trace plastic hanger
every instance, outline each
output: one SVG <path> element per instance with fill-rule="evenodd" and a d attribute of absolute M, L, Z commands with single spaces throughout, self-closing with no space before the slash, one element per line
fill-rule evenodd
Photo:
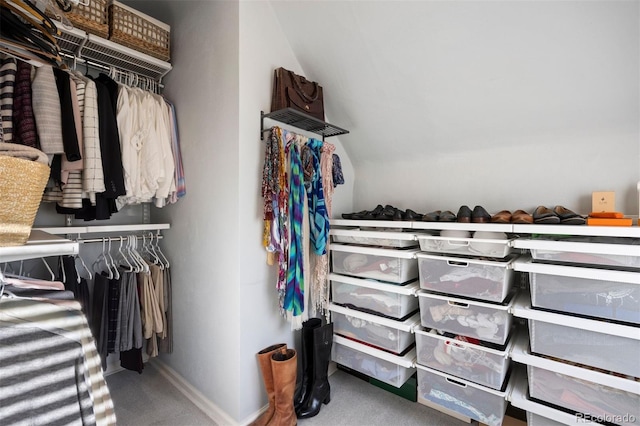
<path fill-rule="evenodd" d="M 87 273 L 88 274 L 88 278 L 90 281 L 93 277 L 91 270 L 88 268 L 85 262 L 81 256 L 79 255 L 75 255 L 74 257 L 75 259 L 79 259 L 84 269 Z M 80 274 L 78 274 L 79 279 L 80 278 Z"/>
<path fill-rule="evenodd" d="M 51 277 L 51 281 L 54 281 L 55 279 L 55 275 L 50 267 L 46 261 L 45 258 L 41 258 L 41 259 L 49 273 L 50 273 Z"/>
<path fill-rule="evenodd" d="M 123 261 L 127 264 L 128 268 L 127 272 L 132 272 L 134 269 L 133 265 L 130 263 L 125 254 L 122 250 L 123 246 L 124 238 L 123 236 L 120 236 L 120 244 L 118 249 L 118 253 L 119 253 Z"/>
<path fill-rule="evenodd" d="M 156 239 L 156 243 L 155 247 L 160 257 L 161 255 L 162 260 L 164 263 L 165 268 L 169 268 L 170 266 L 169 262 L 167 258 L 164 254 L 160 248 L 159 243 L 159 232 Z"/>
<path fill-rule="evenodd" d="M 108 275 L 108 279 L 113 279 L 113 274 L 112 270 L 108 267 L 108 261 L 106 258 L 106 253 L 105 255 L 106 247 L 106 239 L 102 237 L 102 252 L 96 259 L 93 264 L 93 270 L 97 273 L 102 272 L 100 268 L 96 268 L 100 266 L 100 261 L 104 260 L 106 267 L 106 271 Z"/>
<path fill-rule="evenodd" d="M 146 274 L 150 273 L 150 269 L 148 263 L 144 260 L 140 254 L 137 249 L 138 243 L 137 237 L 133 236 L 132 238 L 134 250 L 135 255 L 137 256 L 139 261 L 142 266 L 142 272 L 146 273 Z"/>
<path fill-rule="evenodd" d="M 153 244 L 154 236 L 154 235 L 151 231 L 149 234 L 150 241 L 149 239 L 149 248 L 154 260 L 154 263 L 158 265 L 164 270 L 165 266 L 158 255 Z"/>
<path fill-rule="evenodd" d="M 114 259 L 111 254 L 111 238 L 109 238 L 108 241 L 108 247 L 107 254 L 109 259 L 110 265 L 113 269 L 113 274 L 115 279 L 120 279 L 120 274 L 117 266 Z"/>

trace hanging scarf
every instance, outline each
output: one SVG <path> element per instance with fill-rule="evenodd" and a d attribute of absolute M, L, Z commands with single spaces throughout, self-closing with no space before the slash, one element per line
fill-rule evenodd
<path fill-rule="evenodd" d="M 329 229 L 329 219 L 325 204 L 321 172 L 320 167 L 321 149 L 324 142 L 314 139 L 309 139 L 303 160 L 305 167 L 305 186 L 307 190 L 309 209 L 311 246 L 313 251 L 318 255 L 322 255 L 326 253 L 326 248 Z"/>
<path fill-rule="evenodd" d="M 303 294 L 304 290 L 302 226 L 303 216 L 304 178 L 299 150 L 296 144 L 292 142 L 289 147 L 291 168 L 290 170 L 289 201 L 290 234 L 289 257 L 287 272 L 287 278 L 284 305 L 285 311 L 290 311 L 293 316 L 300 316 L 304 309 L 304 299 Z"/>
<path fill-rule="evenodd" d="M 277 173 L 280 167 L 279 160 L 280 162 L 279 149 L 280 143 L 277 132 L 275 127 L 274 127 L 266 144 L 262 180 L 262 195 L 264 202 L 263 218 L 264 220 L 263 245 L 269 252 L 274 250 L 270 246 L 269 239 L 271 223 L 274 217 L 274 205 L 273 201 L 277 199 L 278 185 Z"/>

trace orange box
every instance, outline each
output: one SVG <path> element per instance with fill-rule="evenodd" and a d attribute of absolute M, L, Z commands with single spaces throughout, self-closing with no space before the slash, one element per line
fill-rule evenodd
<path fill-rule="evenodd" d="M 620 218 L 616 219 L 612 218 L 601 218 L 587 217 L 587 225 L 594 226 L 632 226 L 633 222 L 633 218 Z"/>

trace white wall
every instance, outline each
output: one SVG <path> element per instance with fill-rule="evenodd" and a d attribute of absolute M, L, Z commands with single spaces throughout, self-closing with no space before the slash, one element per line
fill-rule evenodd
<path fill-rule="evenodd" d="M 616 190 L 618 211 L 637 215 L 637 183 L 640 177 L 640 5 L 639 1 L 391 1 L 273 2 L 276 15 L 302 66 L 312 71 L 325 86 L 325 98 L 333 100 L 336 106 L 333 110 L 353 132 L 343 140 L 356 169 L 355 210 L 369 209 L 382 202 L 420 210 L 456 209 L 462 204 L 481 204 L 491 211 L 561 204 L 582 213 L 589 213 L 591 191 Z M 322 23 L 322 30 L 307 31 L 309 16 Z"/>
<path fill-rule="evenodd" d="M 269 2 L 260 1 L 241 1 L 240 6 L 240 66 L 239 189 L 240 199 L 239 218 L 240 222 L 238 263 L 240 274 L 240 290 L 242 303 L 240 351 L 238 355 L 242 366 L 240 380 L 243 391 L 240 408 L 240 419 L 245 419 L 267 402 L 255 354 L 266 346 L 281 342 L 293 345 L 294 339 L 289 324 L 280 316 L 276 288 L 277 266 L 266 266 L 265 250 L 262 246 L 262 222 L 263 203 L 261 195 L 261 181 L 265 142 L 260 140 L 260 111 L 270 112 L 270 107 L 273 70 L 281 66 L 301 74 L 305 74 L 278 25 Z M 346 185 L 339 186 L 336 190 L 335 204 L 339 210 L 351 210 L 353 179 Z M 352 178 L 353 170 L 341 144 L 336 138 L 330 138 L 326 141 L 336 144 L 346 175 Z M 270 121 L 266 126 L 279 124 Z"/>
<path fill-rule="evenodd" d="M 188 195 L 175 205 L 152 211 L 154 221 L 169 221 L 172 226 L 163 242 L 163 247 L 172 263 L 174 338 L 174 354 L 161 358 L 234 420 L 240 418 L 239 403 L 245 392 L 239 379 L 240 318 L 243 311 L 239 285 L 239 197 L 240 191 L 238 175 L 239 148 L 238 143 L 239 72 L 238 63 L 238 1 L 170 1 L 166 2 L 133 2 L 133 6 L 168 22 L 172 27 L 172 70 L 165 79 L 165 94 L 176 106 Z"/>

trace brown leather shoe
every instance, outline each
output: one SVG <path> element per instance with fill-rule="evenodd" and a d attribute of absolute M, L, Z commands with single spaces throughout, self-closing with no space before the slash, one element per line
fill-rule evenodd
<path fill-rule="evenodd" d="M 512 215 L 510 211 L 506 210 L 502 210 L 491 217 L 491 222 L 494 223 L 510 223 L 511 221 Z"/>
<path fill-rule="evenodd" d="M 287 349 L 286 344 L 282 343 L 280 344 L 272 345 L 258 352 L 257 356 L 265 388 L 267 392 L 269 406 L 263 414 L 250 424 L 250 426 L 263 426 L 267 425 L 275 413 L 275 402 L 274 379 L 272 372 L 271 359 L 272 355 L 276 353 L 284 353 Z"/>
<path fill-rule="evenodd" d="M 441 212 L 439 219 L 440 222 L 455 222 L 457 217 L 450 211 L 449 210 Z"/>
<path fill-rule="evenodd" d="M 462 205 L 459 209 L 457 215 L 456 214 L 457 220 L 457 222 L 464 223 L 469 223 L 471 222 L 472 212 L 470 208 L 466 205 Z"/>
<path fill-rule="evenodd" d="M 515 211 L 512 213 L 511 218 L 512 223 L 517 224 L 532 224 L 534 221 L 533 216 L 526 212 L 527 211 L 521 210 L 520 209 Z"/>
<path fill-rule="evenodd" d="M 283 352 L 275 352 L 271 358 L 271 366 L 273 377 L 275 401 L 275 411 L 267 426 L 296 426 L 297 420 L 293 401 L 295 389 L 297 372 L 297 352 L 293 349 L 288 349 Z"/>

